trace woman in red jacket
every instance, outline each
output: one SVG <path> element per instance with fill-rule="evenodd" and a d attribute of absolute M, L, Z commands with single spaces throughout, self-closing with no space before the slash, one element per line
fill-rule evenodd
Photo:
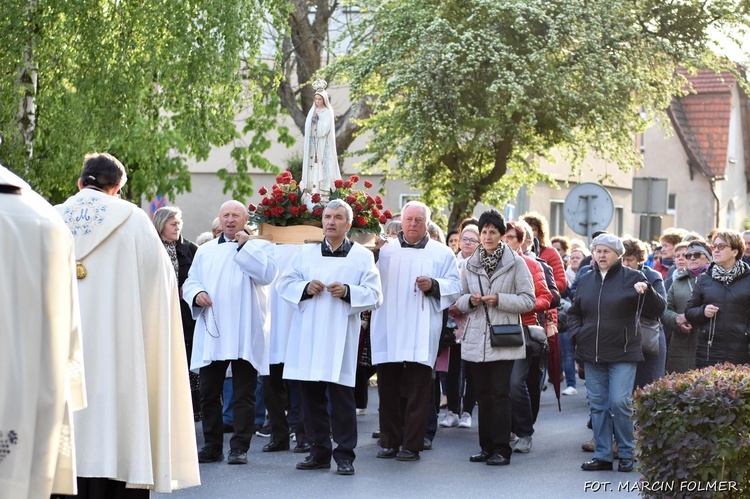
<path fill-rule="evenodd" d="M 530 368 L 539 369 L 540 356 L 532 357 L 527 347 L 526 358 L 515 360 L 511 376 L 511 391 L 512 425 L 513 431 L 518 438 L 514 451 L 524 453 L 531 451 L 532 437 L 534 431 L 531 399 L 526 382 Z M 537 312 L 543 312 L 549 308 L 552 300 L 552 295 L 546 283 L 544 272 L 540 264 L 534 258 L 522 254 L 520 250 L 526 234 L 524 227 L 526 223 L 510 221 L 506 225 L 507 229 L 503 239 L 510 249 L 521 255 L 529 270 L 533 279 L 535 295 L 535 304 L 532 310 L 521 315 L 523 326 L 537 325 Z"/>
<path fill-rule="evenodd" d="M 551 244 L 549 237 L 549 230 L 548 223 L 545 217 L 536 212 L 528 212 L 520 218 L 531 226 L 534 237 L 539 241 L 539 249 L 538 253 L 539 257 L 552 267 L 556 285 L 560 293 L 563 293 L 567 287 L 567 282 L 564 265 L 562 259 L 557 251 Z"/>

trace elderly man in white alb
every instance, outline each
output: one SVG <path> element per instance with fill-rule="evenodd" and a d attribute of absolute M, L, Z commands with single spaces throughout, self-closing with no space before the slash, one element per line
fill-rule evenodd
<path fill-rule="evenodd" d="M 31 189 L 25 181 L 0 165 L 0 260 L 7 266 L 0 282 L 0 301 L 3 305 L 3 312 L 0 316 L 0 344 L 3 350 L 3 359 L 0 363 L 0 400 L 4 402 L 0 408 L 0 496 L 12 498 L 47 498 L 53 493 L 76 494 L 76 488 L 74 444 L 71 440 L 71 410 L 82 410 L 86 404 L 86 394 L 84 386 L 79 313 L 73 238 L 60 216 L 50 204 Z"/>
<path fill-rule="evenodd" d="M 78 484 L 78 498 L 149 497 L 151 491 L 164 492 L 200 484 L 195 442 L 190 393 L 177 283 L 173 266 L 147 214 L 137 206 L 117 197 L 128 179 L 123 165 L 110 154 L 87 154 L 78 183 L 79 192 L 57 208 L 74 237 L 80 307 L 88 407 L 74 414 Z"/>
<path fill-rule="evenodd" d="M 279 278 L 277 286 L 279 294 L 295 308 L 285 360 L 284 378 L 300 380 L 306 434 L 312 445 L 309 457 L 296 465 L 299 470 L 329 469 L 332 456 L 337 463 L 337 474 L 352 475 L 355 471 L 353 465 L 357 440 L 356 408 L 354 391 L 360 329 L 360 312 L 378 307 L 382 300 L 379 274 L 371 252 L 359 244 L 348 240 L 345 236 L 351 227 L 353 216 L 351 207 L 340 199 L 328 203 L 323 213 L 324 241 L 319 244 L 309 244 L 302 246 L 292 259 L 286 272 Z M 332 448 L 329 430 L 338 446 Z M 330 400 L 330 416 L 328 410 Z"/>
<path fill-rule="evenodd" d="M 254 428 L 255 394 L 258 373 L 267 376 L 269 363 L 266 345 L 269 331 L 268 311 L 269 307 L 268 286 L 276 277 L 277 267 L 272 244 L 262 240 L 249 240 L 249 235 L 244 229 L 249 217 L 245 206 L 237 201 L 227 201 L 221 206 L 219 216 L 223 231 L 221 235 L 199 247 L 183 288 L 183 299 L 190 305 L 196 322 L 191 363 L 191 370 L 200 372 L 200 385 L 202 420 L 205 445 L 198 455 L 199 463 L 223 461 L 223 423 L 220 397 L 227 368 L 231 362 L 234 400 L 234 432 L 230 440 L 229 464 L 246 464 L 248 451 Z"/>
<path fill-rule="evenodd" d="M 422 203 L 411 200 L 402 210 L 402 229 L 397 238 L 382 246 L 377 265 L 380 271 L 384 298 L 383 306 L 372 314 L 371 331 L 372 359 L 377 368 L 380 409 L 380 436 L 382 449 L 378 453 L 378 458 L 395 458 L 402 461 L 416 461 L 423 448 L 427 422 L 433 367 L 436 361 L 443 317 L 442 311 L 452 305 L 460 295 L 461 287 L 456 260 L 449 247 L 430 239 L 427 231 L 430 221 L 430 209 Z M 405 396 L 406 406 L 402 408 L 402 389 Z"/>

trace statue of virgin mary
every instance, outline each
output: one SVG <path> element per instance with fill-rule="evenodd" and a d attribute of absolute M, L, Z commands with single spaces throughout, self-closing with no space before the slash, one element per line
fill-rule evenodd
<path fill-rule="evenodd" d="M 319 193 L 326 202 L 331 191 L 335 190 L 334 181 L 341 178 L 337 156 L 335 134 L 334 111 L 330 103 L 329 97 L 325 89 L 328 84 L 322 80 L 317 80 L 311 85 L 315 91 L 314 104 L 307 116 L 305 127 L 302 176 L 299 185 L 303 192 L 311 194 Z"/>

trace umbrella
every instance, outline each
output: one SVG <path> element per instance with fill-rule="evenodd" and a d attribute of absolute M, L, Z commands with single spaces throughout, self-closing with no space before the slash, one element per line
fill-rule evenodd
<path fill-rule="evenodd" d="M 561 405 L 560 401 L 561 397 L 561 351 L 553 314 L 549 310 L 544 314 L 545 320 L 545 328 L 548 335 L 547 370 L 549 378 L 553 385 L 557 399 L 558 406 L 558 410 L 561 411 Z M 550 335 L 551 330 L 555 332 Z"/>

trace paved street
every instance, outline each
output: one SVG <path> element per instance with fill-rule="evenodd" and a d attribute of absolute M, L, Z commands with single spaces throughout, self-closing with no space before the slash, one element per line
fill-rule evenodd
<path fill-rule="evenodd" d="M 562 412 L 558 412 L 553 390 L 549 388 L 542 395 L 542 403 L 534 437 L 532 451 L 528 454 L 514 454 L 510 465 L 506 467 L 492 467 L 479 463 L 469 463 L 469 456 L 479 451 L 476 424 L 476 408 L 473 429 L 439 428 L 432 451 L 424 451 L 419 462 L 403 462 L 375 458 L 379 448 L 370 434 L 377 429 L 377 389 L 370 388 L 370 404 L 367 415 L 358 417 L 359 440 L 354 476 L 340 476 L 335 473 L 335 462 L 330 471 L 298 471 L 293 466 L 305 456 L 291 452 L 263 453 L 260 449 L 270 440 L 253 436 L 248 466 L 231 466 L 225 462 L 200 465 L 202 486 L 167 494 L 153 494 L 160 498 L 285 498 L 298 497 L 415 498 L 480 497 L 507 498 L 571 498 L 607 495 L 619 497 L 638 496 L 637 491 L 618 491 L 618 487 L 634 486 L 640 477 L 639 473 L 587 472 L 580 470 L 581 463 L 593 456 L 580 450 L 580 444 L 593 435 L 586 427 L 588 415 L 584 382 L 579 380 L 579 395 L 562 397 Z M 601 489 L 596 493 L 584 490 L 586 482 L 597 480 Z M 196 424 L 198 448 L 202 446 L 200 424 Z M 225 455 L 228 450 L 229 435 L 225 435 Z M 600 482 L 612 482 L 609 486 Z"/>

